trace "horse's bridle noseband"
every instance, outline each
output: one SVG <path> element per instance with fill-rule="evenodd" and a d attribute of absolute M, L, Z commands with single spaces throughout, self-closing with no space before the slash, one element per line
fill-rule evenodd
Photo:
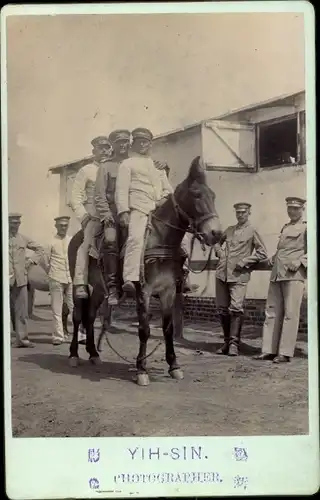
<path fill-rule="evenodd" d="M 191 218 L 181 207 L 178 203 L 173 193 L 171 195 L 171 200 L 176 213 L 179 219 L 185 219 L 188 224 L 185 230 L 185 232 L 192 234 L 194 238 L 198 239 L 202 247 L 203 251 L 205 251 L 205 246 L 203 233 L 199 232 L 198 227 L 204 222 L 213 218 L 218 218 L 217 216 L 210 214 L 205 215 L 196 219 Z"/>

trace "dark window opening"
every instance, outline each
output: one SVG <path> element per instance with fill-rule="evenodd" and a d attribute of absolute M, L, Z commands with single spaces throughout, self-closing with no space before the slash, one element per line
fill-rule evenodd
<path fill-rule="evenodd" d="M 292 164 L 296 164 L 298 161 L 297 120 L 295 116 L 294 118 L 284 120 L 280 122 L 269 124 L 261 124 L 259 132 L 259 163 L 260 167 L 268 167 Z"/>

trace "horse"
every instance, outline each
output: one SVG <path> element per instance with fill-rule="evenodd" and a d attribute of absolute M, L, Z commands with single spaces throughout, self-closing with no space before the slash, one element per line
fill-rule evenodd
<path fill-rule="evenodd" d="M 173 344 L 174 328 L 173 322 L 175 305 L 181 303 L 175 299 L 181 296 L 183 281 L 183 264 L 187 256 L 181 248 L 181 242 L 187 230 L 210 248 L 219 241 L 222 233 L 220 222 L 215 206 L 215 194 L 207 184 L 205 170 L 201 157 L 197 156 L 191 163 L 187 177 L 180 183 L 169 197 L 150 214 L 144 244 L 140 281 L 135 284 L 136 309 L 138 317 L 139 350 L 136 360 L 136 381 L 139 386 L 149 385 L 149 379 L 146 362 L 147 343 L 150 336 L 149 313 L 149 303 L 152 296 L 158 296 L 162 317 L 162 327 L 165 341 L 166 359 L 171 377 L 178 380 L 183 379 L 183 372 L 178 364 Z M 73 320 L 74 330 L 70 348 L 69 359 L 70 365 L 76 367 L 79 361 L 77 340 L 80 321 L 85 325 L 87 335 L 86 349 L 93 364 L 100 364 L 101 361 L 95 345 L 94 334 L 94 323 L 97 311 L 103 300 L 107 308 L 107 291 L 99 259 L 89 257 L 88 280 L 93 292 L 88 289 L 89 297 L 85 299 L 74 298 L 74 307 Z M 76 240 L 79 236 L 75 235 L 68 248 L 70 272 L 74 273 L 77 244 Z"/>

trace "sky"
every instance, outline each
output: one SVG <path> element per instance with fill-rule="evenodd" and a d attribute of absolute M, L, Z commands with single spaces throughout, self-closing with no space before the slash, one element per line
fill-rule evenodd
<path fill-rule="evenodd" d="M 48 169 L 52 166 L 91 154 L 90 140 L 96 135 L 107 134 L 114 128 L 123 127 L 132 129 L 138 126 L 148 127 L 156 134 L 180 127 L 198 120 L 226 112 L 231 109 L 302 89 L 305 85 L 303 14 L 266 13 L 262 14 L 200 14 L 24 16 L 10 17 L 7 21 L 7 38 L 9 210 L 23 212 L 23 232 L 43 242 L 52 233 L 53 221 L 59 210 L 59 176 L 48 177 Z"/>

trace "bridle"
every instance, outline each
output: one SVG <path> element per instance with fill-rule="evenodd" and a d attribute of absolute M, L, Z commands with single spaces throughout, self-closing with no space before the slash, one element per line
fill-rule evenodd
<path fill-rule="evenodd" d="M 216 219 L 219 217 L 217 215 L 207 214 L 203 216 L 196 219 L 189 216 L 181 207 L 177 201 L 174 193 L 171 193 L 170 197 L 176 214 L 178 219 L 182 222 L 184 227 L 180 227 L 177 225 L 172 224 L 155 215 L 154 211 L 150 215 L 151 219 L 153 218 L 161 222 L 165 225 L 181 232 L 188 233 L 193 235 L 191 242 L 191 249 L 189 259 L 190 262 L 193 252 L 195 240 L 198 240 L 204 253 L 206 249 L 206 245 L 203 233 L 198 231 L 199 226 L 204 222 L 210 219 Z M 199 271 L 194 271 L 188 266 L 188 270 L 196 274 L 203 272 L 207 267 L 211 259 L 213 248 L 212 246 L 205 264 L 204 268 Z"/>

